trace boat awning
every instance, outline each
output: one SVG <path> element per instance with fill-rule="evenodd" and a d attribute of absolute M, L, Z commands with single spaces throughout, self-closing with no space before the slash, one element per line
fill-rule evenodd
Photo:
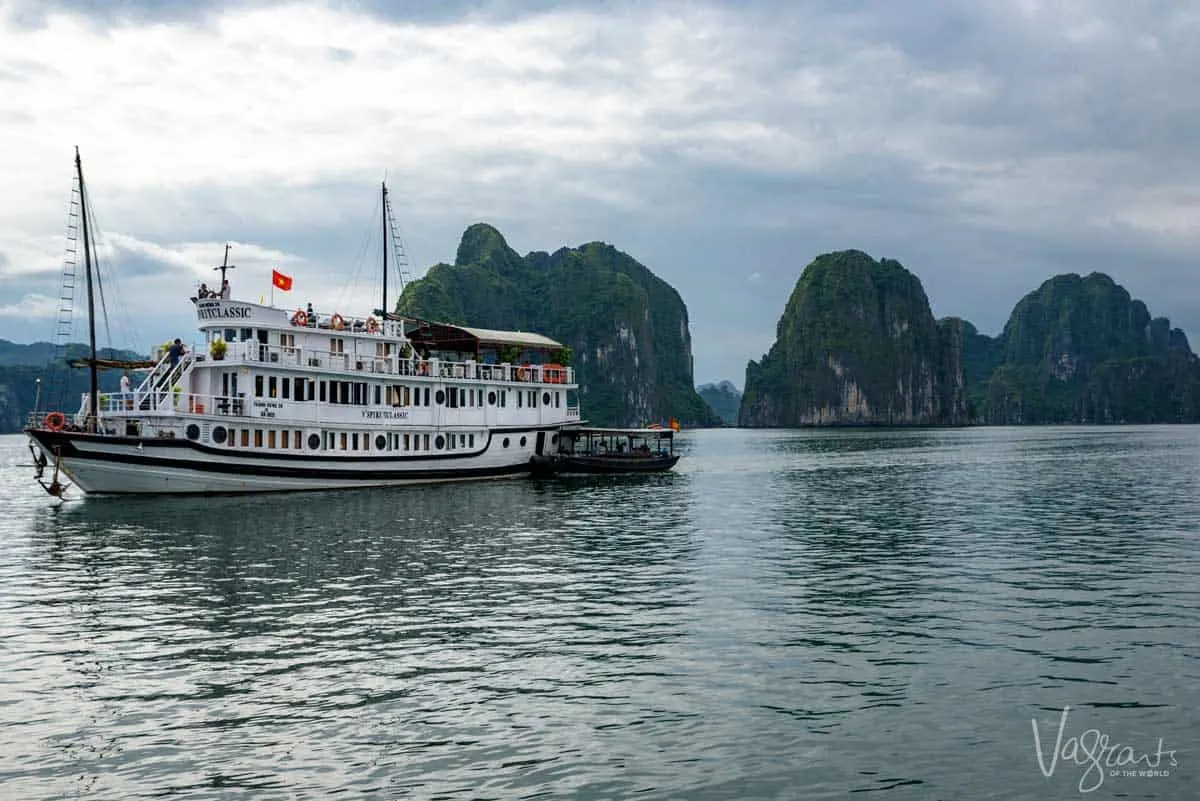
<path fill-rule="evenodd" d="M 612 428 L 575 428 L 563 429 L 560 434 L 566 436 L 640 436 L 671 437 L 675 433 L 672 428 L 636 428 L 632 429 Z"/>
<path fill-rule="evenodd" d="M 478 339 L 482 345 L 516 345 L 524 347 L 554 349 L 563 347 L 561 343 L 548 337 L 531 332 L 509 331 L 462 327 L 462 329 Z"/>
<path fill-rule="evenodd" d="M 511 346 L 541 350 L 562 349 L 562 344 L 546 336 L 529 332 L 495 330 L 469 327 L 409 318 L 405 318 L 405 334 L 414 344 L 433 348 L 475 352 L 484 347 Z"/>

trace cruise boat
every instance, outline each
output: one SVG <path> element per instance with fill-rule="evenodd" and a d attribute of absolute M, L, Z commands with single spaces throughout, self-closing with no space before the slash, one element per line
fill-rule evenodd
<path fill-rule="evenodd" d="M 26 429 L 44 488 L 60 497 L 70 482 L 87 494 L 230 493 L 368 487 L 513 475 L 530 471 L 534 457 L 557 451 L 561 430 L 580 424 L 577 386 L 562 343 L 535 333 L 488 330 L 387 314 L 386 257 L 383 308 L 359 316 L 306 303 L 294 309 L 235 299 L 222 269 L 222 292 L 193 299 L 199 334 L 197 342 L 161 352 L 141 381 L 126 392 L 99 394 L 95 372 L 106 365 L 96 358 L 94 323 L 91 328 L 90 388 L 77 411 L 36 412 Z M 81 163 L 76 154 L 90 310 L 92 306 L 91 251 Z M 52 465 L 54 474 L 48 482 L 41 476 Z"/>

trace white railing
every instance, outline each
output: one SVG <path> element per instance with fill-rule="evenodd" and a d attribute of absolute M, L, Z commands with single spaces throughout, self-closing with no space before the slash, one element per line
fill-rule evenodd
<path fill-rule="evenodd" d="M 366 354 L 338 353 L 321 350 L 276 346 L 251 341 L 228 343 L 226 352 L 221 360 L 239 363 L 263 363 L 340 372 L 489 381 L 548 384 L 574 384 L 574 368 L 556 365 L 526 364 L 522 365 L 477 363 L 472 360 L 461 362 L 451 362 L 434 359 L 424 360 L 400 357 L 395 354 L 381 356 Z M 204 355 L 197 355 L 196 360 L 204 360 Z"/>

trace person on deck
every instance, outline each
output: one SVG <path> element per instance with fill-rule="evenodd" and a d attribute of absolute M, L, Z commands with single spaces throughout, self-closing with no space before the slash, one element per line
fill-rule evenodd
<path fill-rule="evenodd" d="M 122 374 L 120 381 L 120 392 L 123 399 L 123 404 L 126 409 L 133 409 L 133 402 L 131 394 L 131 380 L 128 370 Z"/>
<path fill-rule="evenodd" d="M 223 299 L 229 299 L 231 295 L 231 288 L 228 279 L 223 280 L 223 281 L 219 296 Z"/>
<path fill-rule="evenodd" d="M 180 359 L 186 352 L 180 338 L 176 338 L 168 351 L 168 355 L 170 360 L 170 367 L 175 368 L 178 364 Z"/>

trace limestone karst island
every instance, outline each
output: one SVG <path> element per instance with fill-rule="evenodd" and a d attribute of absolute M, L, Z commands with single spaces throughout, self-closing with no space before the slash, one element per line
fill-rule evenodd
<path fill-rule="evenodd" d="M 689 314 L 681 295 L 648 268 L 611 245 L 598 242 L 519 256 L 494 227 L 480 222 L 464 231 L 454 264 L 438 264 L 407 286 L 395 310 L 422 318 L 495 329 L 538 330 L 568 345 L 590 423 L 633 427 L 674 417 L 687 427 L 737 425 L 745 427 L 993 425 L 1076 423 L 1183 423 L 1200 421 L 1200 364 L 1185 336 L 1104 274 L 1054 276 L 1018 302 L 997 337 L 980 334 L 970 322 L 954 317 L 934 319 L 921 281 L 898 262 L 848 250 L 820 255 L 803 270 L 777 324 L 775 344 L 759 359 L 748 362 L 742 393 L 729 380 L 695 388 Z M 0 433 L 17 432 L 36 402 L 36 379 L 56 351 L 49 343 L 22 345 L 0 340 Z M 101 375 L 101 391 L 116 391 L 117 373 Z M 75 372 L 69 393 L 86 392 L 85 375 Z M 59 358 L 78 357 L 80 347 L 67 348 Z M 134 358 L 135 353 L 108 351 L 118 358 Z"/>

